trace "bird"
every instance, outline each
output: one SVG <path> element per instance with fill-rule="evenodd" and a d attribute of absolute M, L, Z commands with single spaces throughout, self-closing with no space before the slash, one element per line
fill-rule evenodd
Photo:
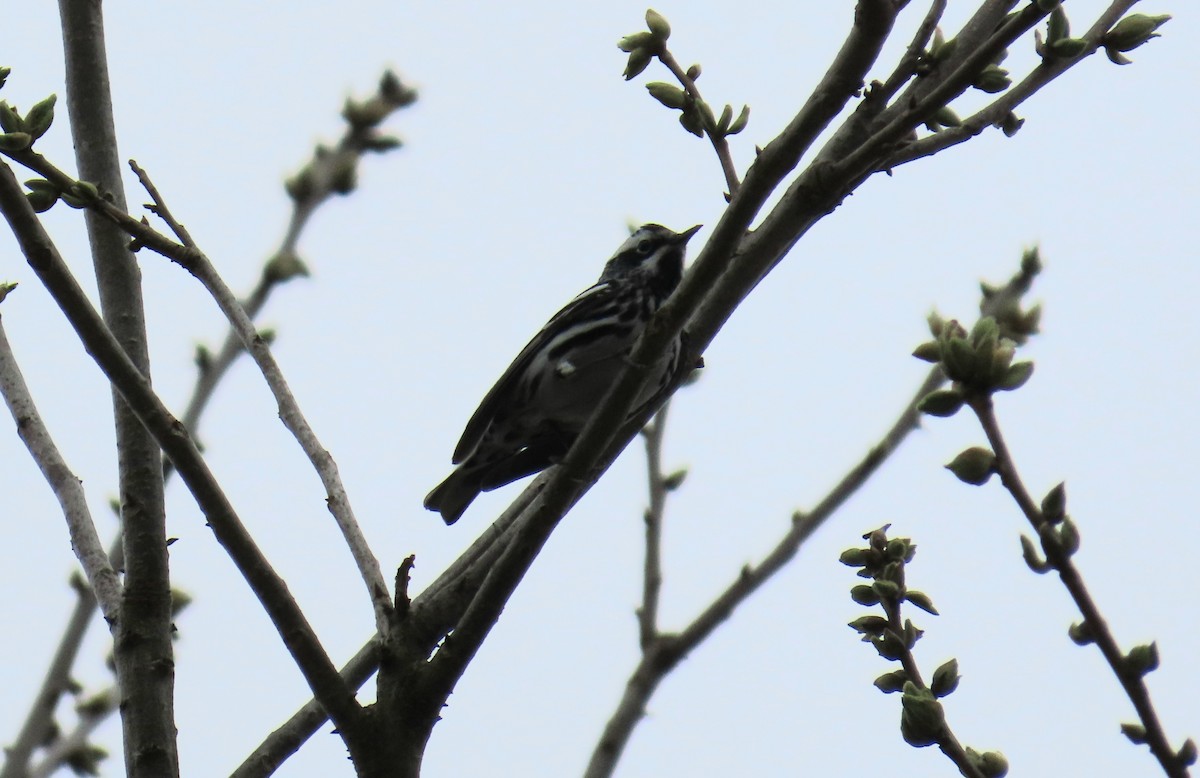
<path fill-rule="evenodd" d="M 598 280 L 557 312 L 525 346 L 484 397 L 467 424 L 451 459 L 456 468 L 424 500 L 424 508 L 440 513 L 447 526 L 456 522 L 481 492 L 490 491 L 547 468 L 563 457 L 620 373 L 631 350 L 651 319 L 680 283 L 687 243 L 703 225 L 677 232 L 651 222 L 635 229 L 606 263 Z M 631 416 L 653 402 L 677 373 L 682 350 L 682 333 L 657 363 L 633 406 Z"/>

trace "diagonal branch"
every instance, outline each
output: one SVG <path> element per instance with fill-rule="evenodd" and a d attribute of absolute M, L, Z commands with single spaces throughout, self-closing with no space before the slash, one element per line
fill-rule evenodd
<path fill-rule="evenodd" d="M 328 494 L 327 506 L 341 530 L 370 595 L 377 626 L 382 635 L 388 629 L 392 608 L 388 588 L 380 566 L 358 524 L 333 458 L 322 445 L 302 412 L 265 340 L 258 332 L 245 310 L 205 255 L 200 251 L 186 231 L 174 218 L 162 197 L 142 168 L 131 162 L 131 167 L 154 201 L 154 209 L 180 238 L 181 244 L 173 244 L 171 257 L 192 273 L 211 294 L 261 371 L 278 403 L 280 418 L 297 439 L 319 476 Z M 145 234 L 134 234 L 141 241 Z"/>
<path fill-rule="evenodd" d="M 72 545 L 106 620 L 112 623 L 118 619 L 122 590 L 120 581 L 100 540 L 89 510 L 82 484 L 65 462 L 39 413 L 15 359 L 0 321 L 0 390 L 16 424 L 17 431 L 58 500 L 67 523 Z"/>
<path fill-rule="evenodd" d="M 333 718 L 353 751 L 361 710 L 281 579 L 257 547 L 181 423 L 172 416 L 95 311 L 32 210 L 9 166 L 0 164 L 0 207 L 29 263 L 63 311 L 79 338 L 143 425 L 152 433 L 164 452 L 171 458 L 216 535 L 263 605 L 309 685 Z"/>
<path fill-rule="evenodd" d="M 770 553 L 756 565 L 747 565 L 716 599 L 679 633 L 660 634 L 648 645 L 643 645 L 643 656 L 628 681 L 622 699 L 606 725 L 585 772 L 585 778 L 601 778 L 612 775 L 634 729 L 644 714 L 646 704 L 663 678 L 692 650 L 704 640 L 746 600 L 794 557 L 805 540 L 836 512 L 881 466 L 919 424 L 920 418 L 915 403 L 946 381 L 940 369 L 936 368 L 931 371 L 891 428 L 809 513 L 794 515 L 791 528 Z"/>

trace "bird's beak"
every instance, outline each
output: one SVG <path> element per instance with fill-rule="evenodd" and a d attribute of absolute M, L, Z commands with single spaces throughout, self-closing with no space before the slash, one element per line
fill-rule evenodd
<path fill-rule="evenodd" d="M 699 231 L 703 226 L 702 224 L 698 224 L 682 232 L 676 234 L 673 242 L 680 245 L 685 245 L 695 233 Z"/>

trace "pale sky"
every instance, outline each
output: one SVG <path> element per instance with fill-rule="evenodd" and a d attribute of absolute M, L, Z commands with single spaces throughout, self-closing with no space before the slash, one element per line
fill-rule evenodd
<path fill-rule="evenodd" d="M 299 246 L 314 275 L 279 290 L 259 322 L 279 330 L 275 353 L 319 437 L 337 460 L 357 514 L 386 571 L 415 552 L 414 589 L 430 583 L 520 490 L 517 484 L 481 498 L 452 529 L 421 507 L 423 495 L 449 472 L 452 447 L 479 399 L 540 324 L 595 277 L 632 222 L 715 225 L 723 206 L 721 172 L 709 145 L 687 134 L 641 85 L 669 75 L 659 67 L 625 84 L 616 39 L 642 28 L 643 3 L 596 3 L 108 4 L 106 26 L 122 156 L 137 158 L 235 290 L 248 290 L 282 234 L 290 206 L 279 183 L 306 159 L 315 141 L 336 141 L 343 98 L 369 93 L 386 66 L 420 90 L 420 102 L 388 122 L 406 148 L 363 162 L 358 191 L 321 209 Z M 662 626 L 681 626 L 785 532 L 793 511 L 811 506 L 888 428 L 926 372 L 909 354 L 924 338 L 928 310 L 973 320 L 980 280 L 1005 281 L 1028 245 L 1040 244 L 1046 267 L 1030 298 L 1044 303 L 1043 333 L 1024 352 L 1038 367 L 1023 390 L 997 398 L 998 414 L 1026 481 L 1039 496 L 1062 479 L 1084 543 L 1076 561 L 1123 647 L 1157 639 L 1163 664 L 1148 682 L 1173 743 L 1200 736 L 1200 632 L 1192 544 L 1200 486 L 1195 470 L 1200 380 L 1196 125 L 1197 13 L 1193 3 L 1147 0 L 1138 9 L 1176 17 L 1122 69 L 1093 56 L 1020 108 L 1026 126 L 1011 140 L 996 132 L 869 182 L 807 236 L 730 321 L 707 352 L 703 380 L 676 396 L 664 466 L 691 470 L 667 508 Z M 858 579 L 836 557 L 882 523 L 919 544 L 908 582 L 931 596 L 943 615 L 910 614 L 926 632 L 915 653 L 927 675 L 953 655 L 964 680 L 946 704 L 949 721 L 964 744 L 1006 753 L 1014 775 L 1158 776 L 1157 763 L 1117 731 L 1134 713 L 1096 649 L 1073 646 L 1065 632 L 1078 615 L 1055 578 L 1034 576 L 1019 558 L 1025 520 L 998 484 L 961 485 L 941 465 L 984 436 L 967 414 L 928 422 L 857 497 L 659 689 L 620 766 L 618 776 L 856 776 L 875 763 L 905 777 L 957 774 L 936 749 L 913 750 L 899 737 L 899 697 L 879 694 L 871 680 L 893 668 L 844 625 L 864 612 L 847 594 Z M 426 776 L 578 775 L 638 658 L 635 611 L 640 595 L 644 458 L 636 443 L 560 526 L 457 689 L 427 749 Z M 272 627 L 179 482 L 169 486 L 173 581 L 195 599 L 178 621 L 176 714 L 184 775 L 225 775 L 310 695 Z M 280 422 L 261 375 L 245 360 L 221 387 L 200 429 L 209 464 L 340 665 L 370 636 L 373 614 L 306 460 Z M 663 3 L 678 59 L 704 65 L 700 85 L 710 102 L 752 106 L 749 128 L 732 145 L 741 172 L 802 104 L 850 27 L 852 3 L 746 3 Z M 0 480 L 10 552 L 0 571 L 0 621 L 7 626 L 0 680 L 0 743 L 13 741 L 74 598 L 66 582 L 74 563 L 58 506 L 8 423 L 0 422 Z M 0 279 L 21 283 L 0 314 L 49 427 L 86 490 L 105 539 L 114 531 L 107 503 L 116 490 L 109 388 L 5 233 L 0 239 Z M 164 259 L 142 253 L 155 388 L 179 412 L 192 388 L 194 344 L 220 345 L 224 320 L 197 282 Z M 64 87 L 56 12 L 44 3 L 0 28 L 0 62 L 14 70 L 0 96 L 22 107 Z M 278 773 L 290 777 L 351 775 L 340 740 L 326 727 Z M 45 220 L 81 279 L 91 273 L 80 214 L 58 205 Z M 76 676 L 90 692 L 107 686 L 105 627 L 94 624 Z M 75 168 L 64 111 L 38 148 L 66 170 Z M 913 3 L 873 76 L 886 76 L 925 8 Z M 1105 3 L 1074 0 L 1067 7 L 1076 31 L 1086 30 Z M 103 774 L 121 774 L 116 718 L 95 735 L 113 754 Z M 976 4 L 954 1 L 943 23 L 949 37 Z M 1019 76 L 1035 61 L 1030 39 L 1007 62 Z M 985 97 L 975 92 L 954 105 L 964 116 Z"/>

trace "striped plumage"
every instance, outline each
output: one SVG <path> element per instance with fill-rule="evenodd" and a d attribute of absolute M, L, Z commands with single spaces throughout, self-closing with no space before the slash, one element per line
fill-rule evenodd
<path fill-rule="evenodd" d="M 458 467 L 425 498 L 424 507 L 440 512 L 447 525 L 455 522 L 481 491 L 489 491 L 546 468 L 565 453 L 619 373 L 627 356 L 649 320 L 675 289 L 681 278 L 686 243 L 700 226 L 677 233 L 654 223 L 637 228 L 607 263 L 598 281 L 560 310 L 524 348 L 484 398 L 467 425 L 451 460 Z M 653 399 L 677 371 L 682 343 L 677 339 L 658 365 L 634 406 L 635 410 Z"/>

